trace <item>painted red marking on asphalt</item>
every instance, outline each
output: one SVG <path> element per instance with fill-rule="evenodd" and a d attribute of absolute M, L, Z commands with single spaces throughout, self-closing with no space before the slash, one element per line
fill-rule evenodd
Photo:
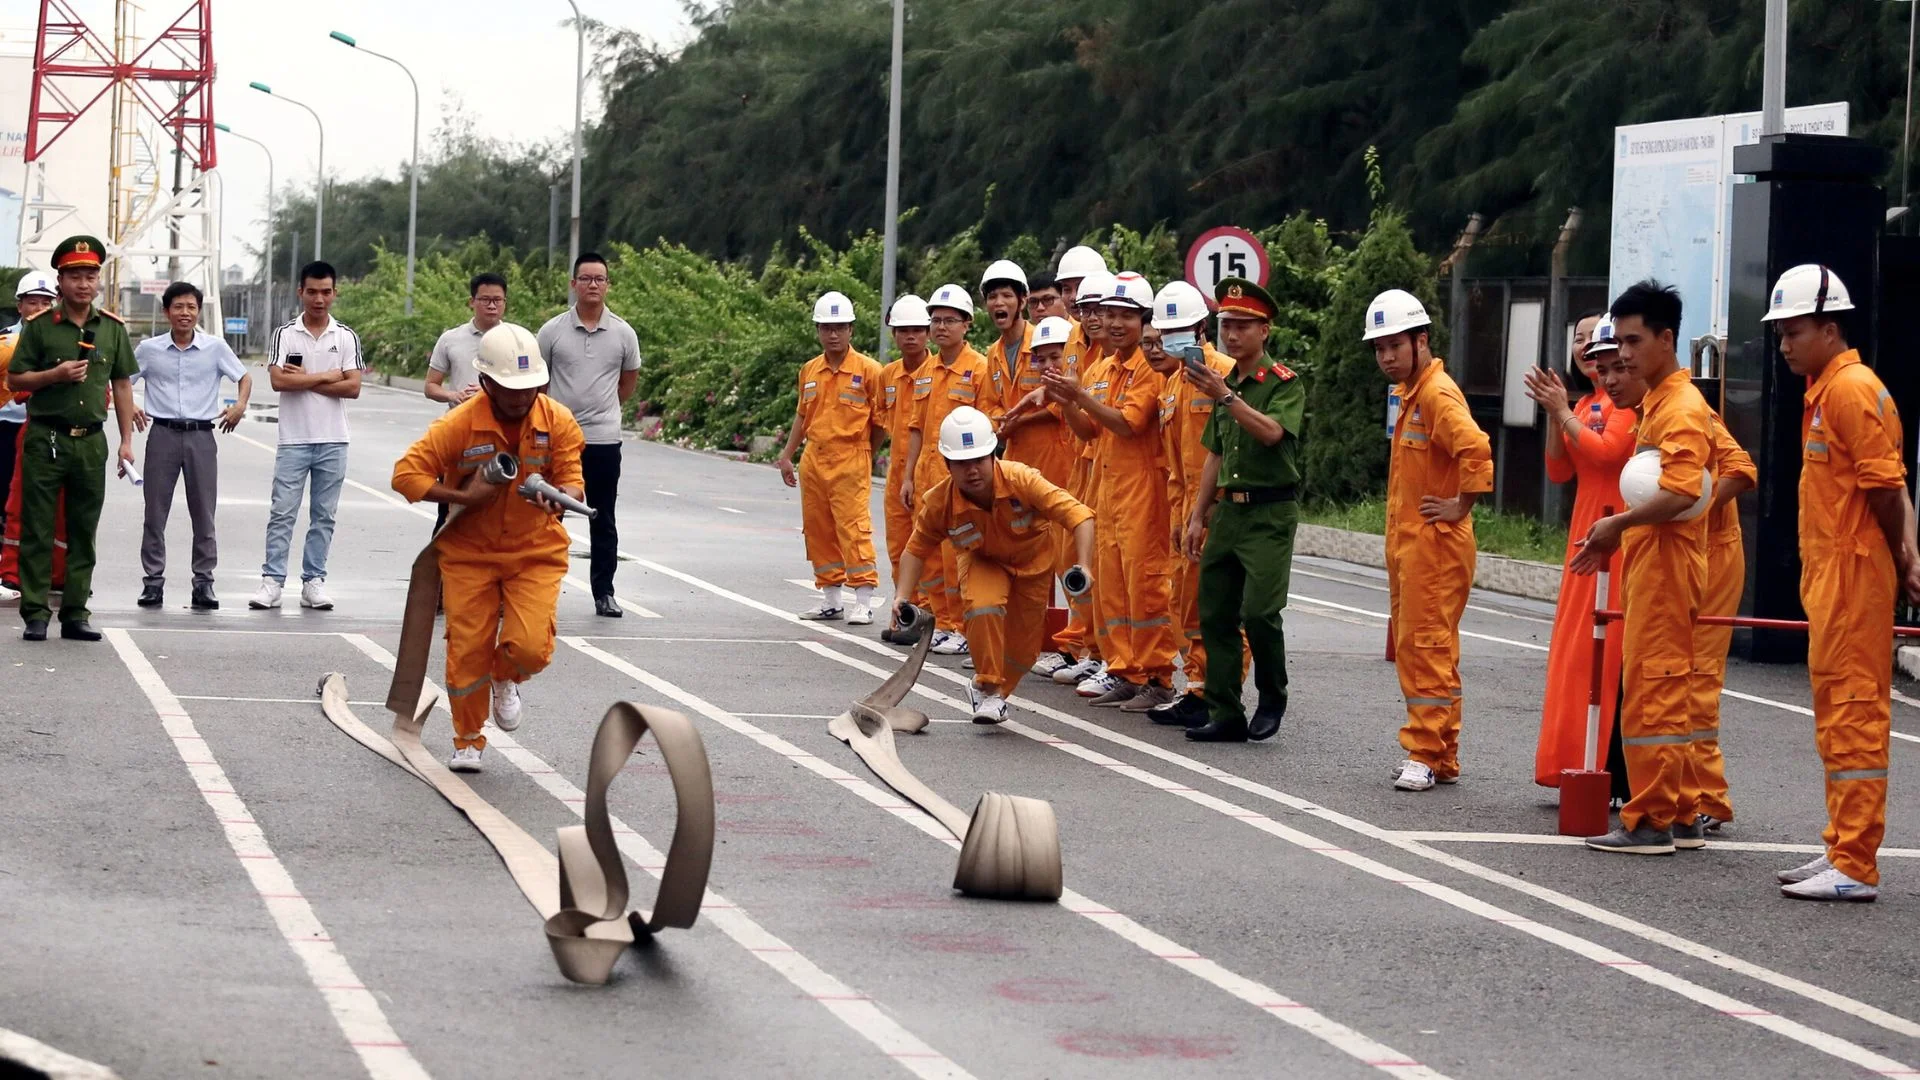
<path fill-rule="evenodd" d="M 1055 1043 L 1063 1049 L 1076 1054 L 1111 1060 L 1170 1058 L 1185 1060 L 1207 1060 L 1229 1055 L 1235 1052 L 1234 1040 L 1224 1036 L 1158 1036 L 1103 1032 L 1076 1032 L 1056 1036 Z"/>
<path fill-rule="evenodd" d="M 721 829 L 742 835 L 758 836 L 803 837 L 821 837 L 823 833 L 802 821 L 777 819 L 757 821 L 721 821 L 717 823 Z"/>
<path fill-rule="evenodd" d="M 1078 980 L 1066 978 L 1028 977 L 1007 980 L 995 985 L 994 992 L 999 996 L 1015 1002 L 1042 1004 L 1086 1004 L 1109 1000 L 1111 995 Z"/>
<path fill-rule="evenodd" d="M 908 935 L 908 941 L 918 946 L 939 952 L 961 954 L 1006 955 L 1024 952 L 1024 948 L 998 936 L 982 934 L 946 933 L 922 933 Z"/>
<path fill-rule="evenodd" d="M 859 898 L 849 902 L 848 906 L 856 909 L 879 910 L 926 910 L 947 908 L 952 902 L 951 897 L 912 893 L 892 893 Z"/>
<path fill-rule="evenodd" d="M 762 857 L 764 861 L 782 869 L 801 870 L 854 869 L 872 866 L 871 860 L 861 857 L 841 855 L 772 854 Z"/>
<path fill-rule="evenodd" d="M 714 793 L 714 803 L 724 805 L 742 805 L 792 801 L 790 797 L 778 794 L 760 793 Z"/>

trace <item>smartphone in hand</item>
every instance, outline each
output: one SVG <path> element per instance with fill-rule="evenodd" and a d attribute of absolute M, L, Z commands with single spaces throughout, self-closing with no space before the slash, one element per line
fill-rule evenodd
<path fill-rule="evenodd" d="M 298 368 L 303 368 L 304 357 L 303 354 L 290 354 L 284 359 L 284 364 L 289 367 Z"/>

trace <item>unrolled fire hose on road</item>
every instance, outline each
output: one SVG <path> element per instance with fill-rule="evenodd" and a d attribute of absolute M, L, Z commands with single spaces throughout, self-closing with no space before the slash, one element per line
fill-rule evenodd
<path fill-rule="evenodd" d="M 444 526 L 412 564 L 398 655 L 386 703 L 394 718 L 390 735 L 384 739 L 360 720 L 350 709 L 343 675 L 325 674 L 318 687 L 325 716 L 347 734 L 428 784 L 466 815 L 498 853 L 518 887 L 545 922 L 546 937 L 563 974 L 573 982 L 605 984 L 620 954 L 639 938 L 666 928 L 691 928 L 699 913 L 714 850 L 714 801 L 709 765 L 697 730 L 683 714 L 669 710 L 619 701 L 608 710 L 597 730 L 591 752 L 582 825 L 559 828 L 557 857 L 448 769 L 422 744 L 421 731 L 438 695 L 426 691 L 426 676 L 441 582 L 436 548 Z M 646 733 L 652 732 L 675 791 L 676 823 L 651 916 L 628 911 L 628 881 L 606 803 L 608 789 Z M 518 469 L 508 454 L 508 463 L 489 462 L 488 469 L 511 469 L 502 479 L 511 480 Z M 447 518 L 449 527 L 463 509 L 456 506 Z"/>
<path fill-rule="evenodd" d="M 929 723 L 925 713 L 900 705 L 922 671 L 932 638 L 931 627 L 915 625 L 928 617 L 908 604 L 901 604 L 904 627 L 922 631 L 904 664 L 877 689 L 828 723 L 829 732 L 848 744 L 869 768 L 891 788 L 938 820 L 962 845 L 953 886 L 963 894 L 988 898 L 1058 901 L 1063 889 L 1061 853 L 1057 820 L 1050 804 L 1043 800 L 990 792 L 983 795 L 970 819 L 919 780 L 900 762 L 893 733 L 922 731 Z"/>

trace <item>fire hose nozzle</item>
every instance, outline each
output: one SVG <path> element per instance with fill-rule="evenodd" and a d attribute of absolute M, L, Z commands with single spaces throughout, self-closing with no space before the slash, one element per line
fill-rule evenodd
<path fill-rule="evenodd" d="M 521 496 L 530 500 L 543 498 L 566 509 L 590 519 L 597 517 L 598 511 L 547 482 L 541 474 L 533 473 L 527 475 L 517 490 Z"/>
<path fill-rule="evenodd" d="M 517 478 L 519 471 L 519 461 L 514 455 L 502 452 L 495 455 L 481 467 L 481 476 L 484 481 L 491 484 L 505 484 Z"/>

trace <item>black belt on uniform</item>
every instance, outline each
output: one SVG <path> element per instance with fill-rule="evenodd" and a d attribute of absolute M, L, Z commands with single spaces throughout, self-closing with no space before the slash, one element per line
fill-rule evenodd
<path fill-rule="evenodd" d="M 57 418 L 29 417 L 29 423 L 56 431 L 64 431 L 69 437 L 78 438 L 87 436 L 100 432 L 104 424 L 100 422 L 81 423 L 77 424 Z"/>
<path fill-rule="evenodd" d="M 1239 504 L 1263 504 L 1296 500 L 1297 487 L 1291 485 L 1283 487 L 1266 487 L 1222 490 L 1223 501 Z"/>
<path fill-rule="evenodd" d="M 156 425 L 179 431 L 211 431 L 214 427 L 214 422 L 210 420 L 190 420 L 153 417 L 153 421 Z"/>

